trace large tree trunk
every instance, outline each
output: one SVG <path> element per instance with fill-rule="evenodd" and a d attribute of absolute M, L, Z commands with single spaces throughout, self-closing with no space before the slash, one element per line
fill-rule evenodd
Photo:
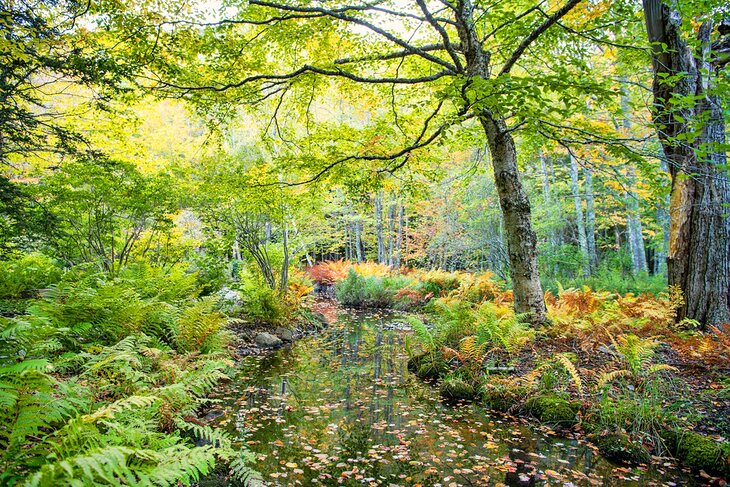
<path fill-rule="evenodd" d="M 521 182 L 517 165 L 517 158 L 514 140 L 503 118 L 484 108 L 476 114 L 484 130 L 491 155 L 495 182 L 504 219 L 504 227 L 510 266 L 510 275 L 512 280 L 516 312 L 526 314 L 531 322 L 537 325 L 547 321 L 547 312 L 537 266 L 537 239 L 531 223 L 531 206 Z M 469 1 L 459 1 L 454 5 L 456 26 L 465 60 L 467 77 L 488 79 L 490 75 L 489 60 L 491 55 L 484 50 L 473 20 L 473 7 Z M 464 102 L 467 106 L 471 103 L 467 94 L 467 90 L 463 90 Z"/>
<path fill-rule="evenodd" d="M 730 284 L 730 221 L 726 215 L 730 199 L 730 186 L 727 178 L 726 155 L 722 150 L 725 134 L 721 102 L 718 96 L 707 91 L 715 69 L 708 61 L 712 26 L 708 21 L 701 25 L 697 34 L 701 47 L 695 53 L 682 38 L 680 14 L 658 0 L 643 0 L 648 39 L 655 47 L 653 58 L 654 78 L 654 120 L 669 167 L 672 184 L 670 200 L 670 236 L 667 262 L 669 284 L 680 288 L 684 296 L 684 304 L 678 311 L 677 319 L 691 318 L 705 324 L 721 324 L 730 322 L 730 307 L 728 299 Z M 703 126 L 700 137 L 693 137 L 692 132 L 699 125 Z M 694 102 L 672 104 L 677 99 Z M 667 83 L 666 78 L 679 79 L 674 83 Z"/>
<path fill-rule="evenodd" d="M 588 277 L 590 273 L 590 265 L 586 232 L 582 202 L 582 198 L 579 186 L 579 170 L 577 162 L 574 156 L 570 153 L 570 166 L 571 188 L 574 202 L 576 221 L 577 236 L 582 260 L 583 276 Z"/>
<path fill-rule="evenodd" d="M 514 141 L 503 120 L 493 118 L 488 114 L 483 114 L 480 121 L 485 131 L 492 158 L 494 176 L 504 220 L 504 227 L 510 266 L 510 275 L 512 280 L 516 313 L 525 313 L 534 325 L 547 321 L 547 313 L 537 265 L 537 239 L 531 223 L 531 205 L 522 185 L 517 165 L 517 155 Z"/>

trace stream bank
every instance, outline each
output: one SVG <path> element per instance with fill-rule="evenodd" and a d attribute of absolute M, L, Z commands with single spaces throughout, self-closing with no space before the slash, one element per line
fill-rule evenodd
<path fill-rule="evenodd" d="M 420 381 L 407 370 L 408 333 L 403 330 L 408 316 L 386 312 L 378 313 L 342 310 L 322 333 L 304 338 L 267 355 L 245 357 L 240 361 L 238 376 L 216 396 L 223 412 L 210 421 L 225 428 L 257 457 L 254 464 L 268 485 L 410 485 L 433 486 L 574 484 L 579 485 L 702 485 L 702 480 L 668 459 L 631 468 L 612 463 L 599 454 L 596 448 L 573 433 L 561 438 L 550 428 L 535 426 L 523 419 L 492 413 L 475 403 L 443 404 L 436 389 Z"/>

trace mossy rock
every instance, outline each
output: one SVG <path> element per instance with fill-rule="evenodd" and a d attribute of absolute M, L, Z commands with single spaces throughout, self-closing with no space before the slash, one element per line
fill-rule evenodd
<path fill-rule="evenodd" d="M 425 360 L 431 355 L 427 353 L 422 354 L 414 355 L 408 359 L 407 364 L 407 368 L 411 373 L 416 373 Z"/>
<path fill-rule="evenodd" d="M 529 412 L 543 423 L 548 424 L 562 426 L 570 426 L 577 423 L 576 415 L 580 407 L 579 403 L 574 403 L 553 394 L 542 394 L 532 398 L 527 402 L 526 407 Z"/>
<path fill-rule="evenodd" d="M 633 441 L 627 434 L 619 433 L 609 433 L 599 437 L 595 440 L 600 452 L 609 459 L 622 463 L 634 465 L 634 464 L 647 463 L 651 462 L 651 457 L 648 451 L 640 444 Z"/>
<path fill-rule="evenodd" d="M 521 403 L 521 399 L 525 397 L 528 393 L 527 387 L 518 386 L 510 388 L 498 387 L 490 387 L 488 384 L 481 388 L 480 393 L 483 403 L 487 408 L 498 411 L 505 412 L 509 411 L 516 405 Z"/>
<path fill-rule="evenodd" d="M 448 365 L 440 357 L 429 354 L 413 356 L 408 362 L 408 370 L 415 373 L 417 377 L 423 380 L 436 380 L 444 376 L 448 371 Z"/>
<path fill-rule="evenodd" d="M 730 453 L 730 443 L 726 442 L 721 444 L 706 436 L 690 431 L 678 431 L 670 430 L 662 433 L 662 438 L 670 452 L 686 465 L 692 468 L 705 471 L 709 473 L 724 476 L 730 475 L 730 462 L 728 457 Z"/>
<path fill-rule="evenodd" d="M 475 398 L 477 394 L 477 390 L 473 385 L 462 379 L 457 377 L 452 377 L 445 379 L 440 389 L 441 396 L 446 399 L 452 401 L 460 401 L 471 400 Z"/>

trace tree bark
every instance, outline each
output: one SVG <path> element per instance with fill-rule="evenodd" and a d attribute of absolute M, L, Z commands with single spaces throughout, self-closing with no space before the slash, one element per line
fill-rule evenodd
<path fill-rule="evenodd" d="M 398 221 L 396 237 L 396 247 L 394 256 L 393 267 L 400 270 L 401 262 L 401 256 L 403 244 L 404 211 L 404 206 L 400 203 L 398 211 Z"/>
<path fill-rule="evenodd" d="M 582 198 L 579 186 L 579 170 L 577 162 L 574 156 L 570 153 L 570 166 L 571 188 L 573 196 L 575 211 L 577 236 L 581 255 L 583 271 L 583 276 L 588 277 L 590 273 L 590 265 L 586 232 L 582 202 Z"/>
<path fill-rule="evenodd" d="M 697 35 L 700 47 L 694 52 L 683 39 L 681 15 L 659 0 L 643 0 L 648 39 L 654 45 L 653 62 L 654 75 L 653 90 L 654 96 L 653 117 L 669 168 L 672 184 L 670 198 L 670 235 L 667 262 L 669 284 L 681 288 L 685 302 L 676 315 L 677 320 L 688 318 L 696 320 L 703 324 L 724 324 L 730 322 L 729 290 L 730 286 L 730 221 L 726 215 L 730 201 L 730 185 L 727 178 L 726 155 L 721 148 L 725 138 L 725 125 L 720 98 L 709 90 L 716 68 L 710 64 L 709 48 L 711 44 L 712 25 L 708 22 L 701 24 Z M 699 138 L 692 135 L 699 124 L 702 128 Z M 668 77 L 678 81 L 671 83 L 665 81 Z M 677 99 L 691 103 L 672 103 Z"/>
<path fill-rule="evenodd" d="M 359 219 L 354 223 L 356 255 L 357 262 L 364 262 L 364 248 L 362 238 L 363 222 Z"/>
<path fill-rule="evenodd" d="M 592 270 L 598 267 L 598 256 L 596 247 L 595 232 L 595 203 L 593 185 L 593 175 L 592 170 L 588 167 L 584 167 L 585 185 L 586 215 L 586 234 L 588 251 L 589 263 Z"/>
<path fill-rule="evenodd" d="M 640 214 L 639 198 L 636 189 L 636 179 L 635 168 L 630 164 L 628 169 L 627 194 L 626 192 L 627 222 L 627 235 L 631 257 L 633 275 L 647 271 L 647 264 L 645 247 L 643 237 L 643 232 Z"/>
<path fill-rule="evenodd" d="M 517 165 L 517 156 L 514 141 L 503 120 L 493 118 L 488 114 L 483 114 L 480 121 L 485 131 L 492 158 L 494 176 L 504 220 L 505 237 L 510 264 L 510 274 L 513 286 L 515 312 L 519 314 L 527 314 L 530 321 L 534 324 L 544 323 L 547 319 L 547 313 L 537 265 L 537 239 L 531 223 L 531 205 L 522 185 Z"/>
<path fill-rule="evenodd" d="M 378 263 L 385 263 L 385 247 L 383 233 L 383 214 L 382 201 L 383 195 L 381 190 L 375 195 L 375 218 L 376 234 L 378 258 Z"/>
<path fill-rule="evenodd" d="M 484 130 L 491 155 L 495 182 L 504 219 L 504 225 L 514 297 L 514 305 L 516 313 L 525 314 L 531 323 L 538 325 L 547 321 L 547 312 L 537 266 L 537 239 L 531 221 L 531 206 L 521 181 L 517 164 L 517 156 L 514 140 L 503 118 L 487 109 L 482 109 L 477 112 L 477 116 Z M 466 64 L 467 78 L 489 78 L 490 74 L 489 64 L 490 53 L 485 52 L 476 30 L 472 16 L 473 7 L 468 0 L 460 0 L 452 7 L 455 11 L 455 22 Z M 471 104 L 464 90 L 464 104 Z"/>

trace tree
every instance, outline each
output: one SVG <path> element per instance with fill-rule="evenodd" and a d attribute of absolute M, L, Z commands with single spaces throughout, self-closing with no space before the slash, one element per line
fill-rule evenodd
<path fill-rule="evenodd" d="M 688 31 L 683 13 L 659 0 L 643 0 L 647 34 L 653 48 L 653 119 L 669 168 L 671 178 L 669 250 L 667 259 L 669 284 L 682 290 L 685 304 L 678 310 L 677 320 L 689 318 L 705 324 L 730 323 L 730 219 L 727 215 L 730 204 L 730 185 L 728 181 L 723 106 L 723 86 L 727 81 L 722 69 L 728 63 L 728 37 L 713 40 L 717 19 L 713 19 L 720 9 L 706 9 L 696 31 Z M 717 33 L 728 34 L 727 29 L 723 27 Z"/>
<path fill-rule="evenodd" d="M 133 34 L 146 33 L 146 43 L 158 53 L 145 59 L 152 67 L 151 87 L 186 96 L 208 109 L 215 105 L 223 112 L 233 101 L 240 104 L 271 103 L 277 128 L 280 116 L 296 103 L 300 113 L 306 111 L 306 131 L 310 130 L 309 118 L 314 101 L 327 92 L 326 81 L 372 87 L 392 105 L 378 114 L 391 112 L 390 125 L 402 142 L 399 148 L 384 152 L 382 144 L 356 144 L 353 151 L 343 155 L 343 149 L 296 184 L 318 180 L 331 170 L 349 162 L 379 163 L 392 172 L 404 165 L 410 156 L 453 131 L 461 123 L 473 135 L 478 128 L 488 144 L 502 211 L 517 312 L 530 314 L 535 324 L 544 321 L 546 311 L 537 268 L 537 242 L 531 221 L 531 208 L 518 169 L 515 132 L 546 120 L 563 120 L 584 93 L 599 91 L 602 81 L 583 75 L 585 64 L 564 62 L 546 67 L 539 56 L 582 57 L 589 42 L 579 32 L 600 15 L 607 5 L 586 5 L 571 19 L 568 15 L 581 1 L 571 0 L 549 11 L 531 2 L 489 2 L 473 4 L 468 0 L 429 2 L 418 0 L 412 8 L 387 2 L 363 3 L 339 2 L 316 6 L 307 1 L 285 2 L 253 0 L 229 18 L 213 21 L 173 18 L 147 26 L 135 22 Z M 182 42 L 194 48 L 179 56 L 174 51 Z M 203 69 L 191 68 L 203 59 Z M 138 44 L 134 50 L 149 53 Z"/>
<path fill-rule="evenodd" d="M 87 94 L 89 103 L 103 105 L 110 93 L 119 93 L 121 84 L 131 76 L 131 68 L 122 63 L 88 32 L 78 27 L 77 21 L 89 11 L 90 3 L 73 0 L 58 0 L 39 2 L 0 0 L 0 164 L 7 165 L 25 163 L 29 157 L 86 152 L 85 137 L 67 124 L 60 99 L 72 83 L 90 88 Z"/>
<path fill-rule="evenodd" d="M 35 190 L 38 201 L 48 210 L 55 224 L 45 236 L 49 245 L 68 263 L 96 263 L 106 272 L 114 274 L 127 264 L 138 246 L 142 245 L 141 256 L 149 251 L 158 234 L 169 232 L 172 226 L 171 214 L 177 209 L 174 188 L 169 178 L 163 175 L 151 176 L 142 174 L 131 164 L 105 160 L 68 162 L 57 172 L 43 179 Z M 142 235 L 147 237 L 143 242 Z"/>

